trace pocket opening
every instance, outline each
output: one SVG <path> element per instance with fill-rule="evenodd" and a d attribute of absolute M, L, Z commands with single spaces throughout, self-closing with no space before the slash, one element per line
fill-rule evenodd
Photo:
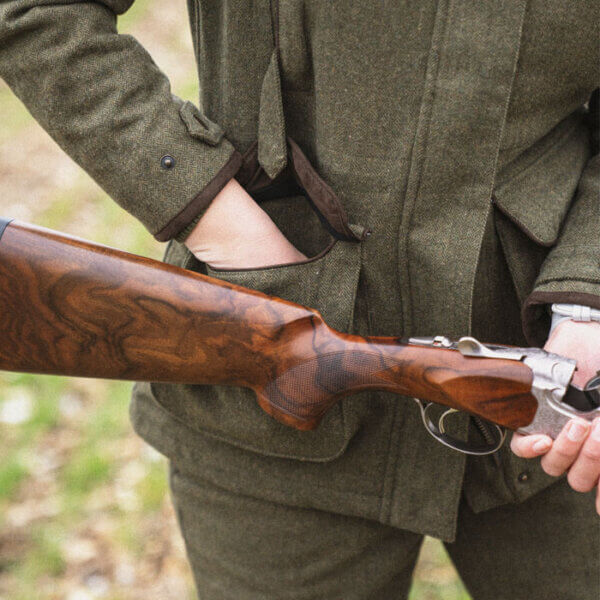
<path fill-rule="evenodd" d="M 278 195 L 303 195 L 311 205 L 315 213 L 329 233 L 337 239 L 348 241 L 360 241 L 360 238 L 350 225 L 345 209 L 339 197 L 329 185 L 324 181 L 296 142 L 288 135 L 287 140 L 288 158 L 286 167 L 273 179 L 269 178 L 258 161 L 258 145 L 256 141 L 251 144 L 242 156 L 243 162 L 242 166 L 236 175 L 237 180 L 258 203 L 277 199 Z"/>
<path fill-rule="evenodd" d="M 494 206 L 492 215 L 494 219 L 495 227 L 502 253 L 510 274 L 518 300 L 521 306 L 532 290 L 539 271 L 552 245 L 542 243 L 521 224 L 497 206 Z"/>
<path fill-rule="evenodd" d="M 196 386 L 165 384 L 152 384 L 153 396 L 166 410 L 199 432 L 240 448 L 263 455 L 288 459 L 316 462 L 327 462 L 339 457 L 344 451 L 360 424 L 346 419 L 343 399 L 329 410 L 317 428 L 311 431 L 298 431 L 278 422 L 259 407 L 254 392 L 246 388 L 230 386 Z M 351 325 L 356 299 L 361 260 L 361 244 L 333 239 L 321 254 L 306 261 L 256 269 L 234 270 L 211 270 L 209 266 L 196 260 L 188 250 L 187 267 L 225 281 L 314 308 L 320 312 L 328 325 L 335 329 L 347 331 Z M 359 233 L 357 226 L 350 226 Z"/>
<path fill-rule="evenodd" d="M 167 259 L 191 270 L 318 310 L 330 327 L 347 332 L 351 326 L 356 300 L 361 262 L 362 243 L 367 228 L 347 222 L 346 214 L 335 193 L 328 194 L 324 184 L 312 167 L 306 167 L 308 189 L 302 186 L 290 169 L 270 181 L 256 160 L 256 142 L 245 152 L 243 166 L 235 177 L 263 208 L 290 241 L 309 258 L 300 262 L 269 265 L 260 268 L 214 269 L 196 259 L 183 244 L 173 243 L 168 251 Z M 249 389 L 230 386 L 191 386 L 167 384 L 152 384 L 152 391 L 155 398 L 167 411 L 197 431 L 242 449 L 273 457 L 314 462 L 328 462 L 340 456 L 361 424 L 345 417 L 344 399 L 332 407 L 315 430 L 301 432 L 283 425 L 265 413 L 256 402 L 255 394 Z M 313 190 L 317 188 L 325 191 L 316 202 Z M 321 212 L 324 200 L 326 213 Z M 307 248 L 316 250 L 308 254 Z"/>
<path fill-rule="evenodd" d="M 329 245 L 316 255 L 308 258 L 304 260 L 290 263 L 283 263 L 268 265 L 261 267 L 252 267 L 227 269 L 217 268 L 206 265 L 208 272 L 220 273 L 255 272 L 261 272 L 276 269 L 305 265 L 324 259 L 338 242 L 338 240 L 334 239 L 328 244 Z"/>
<path fill-rule="evenodd" d="M 502 251 L 510 272 L 521 306 L 531 292 L 543 263 L 552 248 L 556 245 L 576 194 L 582 172 L 590 156 L 589 131 L 579 110 L 565 119 L 543 138 L 505 168 L 499 176 L 491 198 L 495 225 Z"/>
<path fill-rule="evenodd" d="M 556 244 L 558 238 L 577 189 L 581 175 L 590 156 L 589 132 L 581 113 L 577 111 L 558 125 L 535 145 L 504 169 L 505 173 L 499 176 L 492 197 L 493 206 L 513 223 L 521 232 L 538 245 L 548 248 Z"/>
<path fill-rule="evenodd" d="M 502 205 L 497 199 L 495 195 L 492 195 L 491 201 L 494 209 L 500 213 L 533 242 L 540 246 L 548 248 L 552 247 L 557 242 L 558 233 L 550 239 L 542 239 L 532 231 L 528 225 L 524 223 L 516 216 Z"/>
<path fill-rule="evenodd" d="M 262 204 L 265 202 L 274 201 L 278 199 L 290 196 L 296 196 L 305 194 L 303 188 L 296 182 L 290 179 L 279 182 L 274 182 L 268 185 L 252 191 L 248 192 L 258 204 Z"/>

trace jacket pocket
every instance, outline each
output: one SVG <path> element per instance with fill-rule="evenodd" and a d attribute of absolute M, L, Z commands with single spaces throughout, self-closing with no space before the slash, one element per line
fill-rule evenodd
<path fill-rule="evenodd" d="M 224 270 L 216 269 L 198 261 L 184 246 L 175 242 L 170 244 L 166 260 L 197 272 L 317 309 L 329 326 L 347 332 L 352 325 L 361 261 L 361 240 L 366 228 L 346 222 L 347 229 L 354 237 L 350 239 L 335 234 L 304 188 L 292 186 L 286 185 L 266 185 L 251 193 L 288 238 L 309 258 L 298 263 L 268 266 L 261 268 Z M 341 454 L 355 431 L 344 417 L 343 399 L 331 408 L 314 431 L 299 431 L 281 424 L 263 411 L 257 404 L 254 392 L 246 388 L 227 386 L 152 384 L 152 392 L 158 402 L 172 414 L 198 431 L 239 447 L 265 455 L 311 461 L 329 461 Z"/>
<path fill-rule="evenodd" d="M 549 134 L 510 165 L 495 187 L 492 198 L 496 228 L 511 276 L 521 305 L 533 289 L 538 274 L 545 258 L 558 239 L 577 189 L 581 174 L 590 155 L 589 130 L 584 121 L 583 113 L 578 111 L 563 121 Z"/>

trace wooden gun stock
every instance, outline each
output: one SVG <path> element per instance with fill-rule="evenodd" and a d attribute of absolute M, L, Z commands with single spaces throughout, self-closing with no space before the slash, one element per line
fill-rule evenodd
<path fill-rule="evenodd" d="M 141 381 L 237 385 L 253 389 L 262 408 L 283 423 L 301 429 L 313 429 L 326 411 L 341 397 L 365 390 L 383 390 L 432 402 L 469 412 L 513 430 L 531 423 L 538 405 L 531 393 L 532 371 L 519 361 L 465 357 L 455 350 L 414 346 L 394 337 L 363 337 L 341 333 L 327 326 L 318 311 L 163 263 L 18 222 L 0 222 L 0 370 Z"/>

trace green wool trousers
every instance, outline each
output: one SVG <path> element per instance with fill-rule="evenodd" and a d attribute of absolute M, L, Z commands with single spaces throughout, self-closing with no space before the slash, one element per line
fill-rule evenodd
<path fill-rule="evenodd" d="M 170 476 L 173 499 L 201 600 L 399 600 L 406 599 L 423 536 L 366 519 L 277 503 L 252 496 L 244 496 L 199 479 L 171 463 Z M 457 539 L 444 545 L 474 600 L 598 600 L 600 587 L 600 555 L 598 523 L 591 494 L 575 494 L 563 479 L 523 503 L 505 505 L 475 515 L 463 500 L 460 510 Z"/>

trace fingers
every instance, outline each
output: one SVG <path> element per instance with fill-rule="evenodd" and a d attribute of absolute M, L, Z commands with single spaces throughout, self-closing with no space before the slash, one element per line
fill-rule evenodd
<path fill-rule="evenodd" d="M 593 422 L 592 431 L 585 441 L 580 451 L 577 459 L 573 464 L 568 473 L 568 482 L 573 489 L 580 492 L 588 492 L 594 489 L 600 476 L 600 417 Z"/>
<path fill-rule="evenodd" d="M 596 511 L 600 516 L 600 417 L 595 419 L 593 423 L 578 419 L 570 420 L 553 443 L 549 436 L 539 435 L 522 435 L 515 433 L 511 441 L 511 449 L 518 456 L 524 458 L 532 458 L 542 455 L 541 466 L 546 473 L 552 476 L 559 476 L 568 471 L 567 477 L 569 484 L 576 492 L 589 492 L 597 487 L 596 504 Z"/>
<path fill-rule="evenodd" d="M 572 419 L 564 428 L 554 442 L 550 450 L 542 457 L 541 466 L 546 473 L 552 476 L 557 476 L 561 475 L 568 470 L 575 461 L 590 431 L 590 424 L 585 421 L 577 419 Z"/>
<path fill-rule="evenodd" d="M 514 454 L 522 458 L 533 458 L 544 454 L 549 451 L 552 446 L 552 440 L 550 437 L 543 435 L 523 435 L 515 433 L 511 440 L 511 449 Z"/>

